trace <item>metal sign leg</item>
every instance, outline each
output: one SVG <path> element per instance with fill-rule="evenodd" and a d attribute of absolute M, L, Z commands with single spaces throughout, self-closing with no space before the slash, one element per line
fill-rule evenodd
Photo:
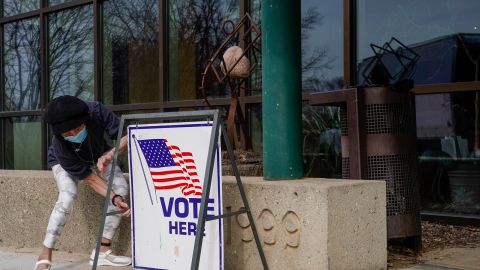
<path fill-rule="evenodd" d="M 231 162 L 232 167 L 236 180 L 242 199 L 249 221 L 254 237 L 262 264 L 264 269 L 267 270 L 268 266 L 266 260 L 260 240 L 258 234 L 248 201 L 241 180 L 237 165 L 236 164 L 234 153 L 231 145 L 226 134 L 224 125 L 222 125 L 222 133 L 227 149 L 228 154 Z"/>
<path fill-rule="evenodd" d="M 205 217 L 207 213 L 207 200 L 210 192 L 211 182 L 215 158 L 215 155 L 218 143 L 219 127 L 219 121 L 218 114 L 215 114 L 214 117 L 211 136 L 206 169 L 202 192 L 202 196 L 199 215 L 197 225 L 197 230 L 195 238 L 194 249 L 192 258 L 191 269 L 193 270 L 197 270 L 199 266 L 201 251 L 203 240 L 203 233 L 205 226 Z"/>
<path fill-rule="evenodd" d="M 268 266 L 266 260 L 250 208 L 240 177 L 238 169 L 236 165 L 234 154 L 225 128 L 223 123 L 218 124 L 218 120 L 215 120 L 212 132 L 212 137 L 207 164 L 207 170 L 203 190 L 207 192 L 202 193 L 202 198 L 200 210 L 200 214 L 198 219 L 197 232 L 195 239 L 194 251 L 192 259 L 191 270 L 198 270 L 199 266 L 202 245 L 203 237 L 203 231 L 205 227 L 205 222 L 208 221 L 246 213 L 248 217 L 263 267 L 266 270 L 268 270 Z M 218 131 L 221 127 L 222 137 L 227 147 L 227 151 L 230 159 L 238 187 L 241 195 L 245 210 L 214 217 L 206 218 L 206 204 L 208 197 L 211 183 L 211 179 L 216 149 L 218 141 Z"/>
<path fill-rule="evenodd" d="M 113 214 L 118 214 L 118 212 L 107 213 L 108 209 L 108 206 L 110 202 L 110 196 L 112 189 L 112 187 L 114 176 L 115 167 L 117 163 L 118 154 L 118 150 L 120 142 L 122 135 L 122 130 L 124 123 L 123 117 L 120 122 L 120 128 L 117 137 L 116 145 L 115 149 L 114 158 L 111 165 L 111 171 L 110 176 L 108 180 L 108 185 L 107 192 L 105 198 L 103 211 L 99 229 L 95 251 L 94 259 L 93 263 L 92 270 L 96 270 L 97 265 L 99 256 L 100 248 L 106 217 Z M 99 173 L 98 174 L 100 177 Z"/>

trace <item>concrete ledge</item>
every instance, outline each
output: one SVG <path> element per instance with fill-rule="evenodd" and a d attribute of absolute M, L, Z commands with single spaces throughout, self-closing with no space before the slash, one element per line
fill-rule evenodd
<path fill-rule="evenodd" d="M 385 181 L 360 181 L 321 179 L 309 179 L 286 181 L 266 181 L 257 177 L 242 177 L 243 182 L 270 269 L 386 269 L 387 259 Z M 0 215 L 2 219 L 0 226 L 0 246 L 31 247 L 40 247 L 42 242 L 50 213 L 56 200 L 57 189 L 50 171 L 0 171 Z M 87 188 L 82 182 L 79 186 L 79 194 L 73 214 L 57 246 L 62 251 L 89 253 L 94 246 L 103 200 Z M 261 265 L 248 221 L 245 215 L 225 219 L 225 269 L 261 269 Z M 225 211 L 236 211 L 242 206 L 241 199 L 233 177 L 225 176 L 223 192 Z M 121 253 L 130 253 L 130 221 L 125 219 L 115 240 L 117 249 Z"/>
<path fill-rule="evenodd" d="M 309 179 L 286 181 L 266 181 L 257 177 L 244 177 L 243 181 L 261 239 L 270 269 L 387 269 L 387 258 L 385 182 L 324 179 Z M 246 216 L 240 216 L 225 221 L 225 253 L 226 269 L 262 269 Z M 224 206 L 234 212 L 241 207 L 241 199 L 231 177 L 225 177 L 224 194 Z"/>
<path fill-rule="evenodd" d="M 43 242 L 49 217 L 58 196 L 57 188 L 51 171 L 12 171 L 0 170 L 0 215 L 2 219 L 0 226 L 0 246 L 28 247 L 41 247 Z M 78 198 L 74 207 L 73 214 L 64 229 L 62 236 L 56 246 L 57 249 L 69 252 L 89 253 L 94 249 L 100 219 L 103 208 L 103 198 L 92 191 L 81 181 L 78 188 Z M 128 253 L 130 249 L 130 223 L 128 219 L 123 219 L 119 232 L 115 239 L 118 252 L 123 253 Z"/>

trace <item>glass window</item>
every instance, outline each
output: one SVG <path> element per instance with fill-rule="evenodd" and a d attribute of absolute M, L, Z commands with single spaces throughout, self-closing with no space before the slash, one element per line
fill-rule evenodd
<path fill-rule="evenodd" d="M 417 126 L 419 169 L 419 178 L 421 186 L 422 207 L 427 210 L 454 212 L 470 214 L 480 214 L 480 121 L 479 117 L 480 99 L 480 92 L 472 91 L 470 92 L 461 92 L 440 94 L 418 95 L 416 99 L 416 118 Z"/>
<path fill-rule="evenodd" d="M 118 0 L 116 1 L 108 1 L 103 3 L 103 40 L 103 99 L 105 104 L 120 104 L 154 102 L 160 101 L 159 73 L 159 10 L 158 1 L 146 0 Z"/>
<path fill-rule="evenodd" d="M 4 120 L 5 165 L 5 169 L 42 169 L 41 146 L 41 136 L 32 136 L 32 134 L 41 134 L 41 129 L 40 118 L 35 116 L 30 116 L 28 117 L 17 117 L 5 119 Z"/>
<path fill-rule="evenodd" d="M 226 36 L 223 30 L 223 25 L 224 21 L 229 19 L 238 24 L 239 9 L 238 0 L 191 1 L 187 1 L 183 0 L 179 1 L 170 0 L 168 10 L 168 87 L 167 96 L 168 100 L 182 100 L 202 98 L 202 94 L 198 90 L 201 85 L 202 74 L 209 60 L 220 46 Z M 206 89 L 207 95 L 211 97 L 223 97 L 229 94 L 228 88 L 222 85 L 217 84 L 213 75 L 207 78 Z"/>
<path fill-rule="evenodd" d="M 261 0 L 249 0 L 251 1 L 251 5 L 250 12 L 252 18 L 260 27 L 261 23 L 261 18 L 262 12 L 261 8 L 262 2 Z"/>
<path fill-rule="evenodd" d="M 478 12 L 480 8 L 480 1 L 474 0 L 447 0 L 429 1 L 407 0 L 403 1 L 389 0 L 358 0 L 358 46 L 358 81 L 361 85 L 364 80 L 362 74 L 373 53 L 370 47 L 371 43 L 382 46 L 393 37 L 414 50 L 420 57 L 417 63 L 413 78 L 417 84 L 428 84 L 478 80 L 478 74 L 475 74 L 475 59 L 479 59 L 480 29 L 480 23 L 478 19 Z"/>
<path fill-rule="evenodd" d="M 252 72 L 250 79 L 249 90 L 251 90 L 245 94 L 250 95 L 262 95 L 262 57 L 261 53 L 256 53 L 256 59 L 250 55 L 250 60 L 251 64 L 256 64 L 257 66 Z M 250 14 L 254 23 L 258 26 L 261 32 L 261 0 L 251 0 Z M 256 33 L 252 30 L 251 40 L 254 40 L 256 37 Z M 261 36 L 257 46 L 261 51 Z"/>
<path fill-rule="evenodd" d="M 263 124 L 262 108 L 261 104 L 252 104 L 247 107 L 247 116 L 249 124 L 249 132 L 251 137 L 252 145 L 254 152 L 262 153 L 263 149 L 263 129 L 262 122 Z"/>
<path fill-rule="evenodd" d="M 3 3 L 3 15 L 4 17 L 11 16 L 39 9 L 39 6 L 40 0 L 23 0 L 21 1 L 17 0 L 4 0 Z"/>
<path fill-rule="evenodd" d="M 304 175 L 307 177 L 317 177 L 342 178 L 341 157 L 341 131 L 340 108 L 329 106 L 312 106 L 304 104 L 302 113 L 303 127 L 303 138 L 302 142 L 304 166 Z"/>
<path fill-rule="evenodd" d="M 50 6 L 64 3 L 72 1 L 73 0 L 46 0 L 48 1 L 48 5 Z"/>
<path fill-rule="evenodd" d="M 63 95 L 70 95 L 77 96 L 85 100 L 93 100 L 94 53 L 93 48 L 93 10 L 91 5 L 87 5 L 79 8 L 71 9 L 49 15 L 48 20 L 48 49 L 49 95 L 52 98 Z"/>
<path fill-rule="evenodd" d="M 39 42 L 39 19 L 35 19 L 13 22 L 4 25 L 3 40 L 4 66 L 3 70 L 4 74 L 4 110 L 9 111 L 32 110 L 40 108 L 40 65 Z"/>
<path fill-rule="evenodd" d="M 129 171 L 128 157 L 128 153 L 123 153 L 118 156 L 118 158 L 117 163 L 121 169 L 123 173 L 128 173 Z M 119 117 L 123 116 L 121 115 L 141 114 L 154 113 L 158 113 L 158 111 L 154 110 L 135 110 L 137 111 L 119 112 L 113 112 Z M 123 130 L 126 132 L 128 130 L 128 126 L 131 125 L 137 124 L 152 123 L 147 120 L 140 120 L 138 121 L 126 121 L 124 124 Z M 105 139 L 110 146 L 115 147 L 118 140 L 114 140 L 110 139 L 105 133 Z M 158 124 L 158 121 L 154 122 Z"/>
<path fill-rule="evenodd" d="M 313 92 L 340 89 L 343 87 L 343 1 L 331 0 L 322 1 L 314 0 L 301 0 L 302 21 L 301 26 L 302 35 L 301 39 L 302 43 L 302 87 L 303 91 Z M 251 83 L 252 95 L 261 94 L 261 68 L 252 74 Z M 251 0 L 251 12 L 253 20 L 261 26 L 261 0 Z"/>
<path fill-rule="evenodd" d="M 301 24 L 302 38 L 302 87 L 303 91 L 313 92 L 340 89 L 343 88 L 343 1 L 333 0 L 326 0 L 322 1 L 314 0 L 301 0 L 302 20 Z"/>

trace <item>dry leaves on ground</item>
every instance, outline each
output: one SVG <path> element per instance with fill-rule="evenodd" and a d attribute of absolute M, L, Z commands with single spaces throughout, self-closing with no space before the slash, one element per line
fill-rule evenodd
<path fill-rule="evenodd" d="M 476 227 L 466 226 L 461 226 L 445 225 L 431 222 L 424 221 L 422 224 L 422 236 L 423 252 L 450 247 L 476 247 L 480 246 L 480 228 Z"/>

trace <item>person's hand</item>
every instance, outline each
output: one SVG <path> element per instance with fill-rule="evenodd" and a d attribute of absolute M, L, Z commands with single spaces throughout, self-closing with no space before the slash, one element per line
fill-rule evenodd
<path fill-rule="evenodd" d="M 131 213 L 131 210 L 128 204 L 127 204 L 122 196 L 117 196 L 114 201 L 116 206 L 118 210 L 122 212 L 122 216 L 126 217 L 130 217 Z"/>
<path fill-rule="evenodd" d="M 113 148 L 107 152 L 98 159 L 97 163 L 97 167 L 100 173 L 103 174 L 104 174 L 107 167 L 113 160 L 114 158 L 115 148 Z"/>

